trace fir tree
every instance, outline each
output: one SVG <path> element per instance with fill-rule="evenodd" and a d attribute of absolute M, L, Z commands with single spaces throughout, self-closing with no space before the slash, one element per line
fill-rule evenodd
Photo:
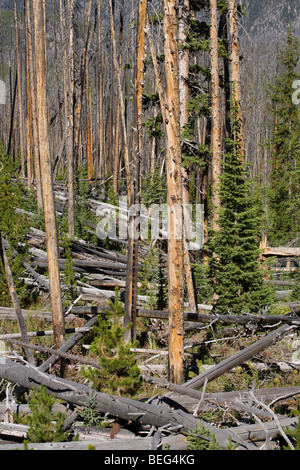
<path fill-rule="evenodd" d="M 141 385 L 141 377 L 139 368 L 137 364 L 135 355 L 130 349 L 137 346 L 137 342 L 132 343 L 126 342 L 124 336 L 127 330 L 131 328 L 131 323 L 124 328 L 121 323 L 121 319 L 125 313 L 124 306 L 119 300 L 119 292 L 116 288 L 114 301 L 110 300 L 109 307 L 106 311 L 106 318 L 98 316 L 98 325 L 93 328 L 96 336 L 90 347 L 91 352 L 97 355 L 100 369 L 93 369 L 90 367 L 86 370 L 83 369 L 84 376 L 91 380 L 95 389 L 99 391 L 112 393 L 122 395 L 134 395 L 138 390 Z"/>
<path fill-rule="evenodd" d="M 34 388 L 31 395 L 29 407 L 30 407 L 32 414 L 17 420 L 29 425 L 27 442 L 33 443 L 62 442 L 67 440 L 69 432 L 63 429 L 65 417 L 65 414 L 60 412 L 53 414 L 52 409 L 56 401 L 52 395 L 49 395 L 45 386 L 41 385 L 40 391 Z"/>
<path fill-rule="evenodd" d="M 220 188 L 221 201 L 222 205 L 219 215 L 219 224 L 220 230 L 212 234 L 211 248 L 215 256 L 211 263 L 212 278 L 214 279 L 214 287 L 217 298 L 216 308 L 218 312 L 225 314 L 229 313 L 236 314 L 246 311 L 256 313 L 273 300 L 272 289 L 264 283 L 264 273 L 259 261 L 260 252 L 259 243 L 260 214 L 251 187 L 252 182 L 249 176 L 241 151 L 241 144 L 237 138 L 240 130 L 240 123 L 237 117 L 237 108 L 234 102 L 232 106 L 232 133 L 236 140 L 228 140 L 228 145 L 231 150 L 225 156 L 223 161 Z"/>
<path fill-rule="evenodd" d="M 17 164 L 5 154 L 3 147 L 1 145 L 0 150 L 0 230 L 4 239 L 9 243 L 10 247 L 7 253 L 19 299 L 23 306 L 30 296 L 28 291 L 19 278 L 24 270 L 23 265 L 23 258 L 27 256 L 26 234 L 29 229 L 29 223 L 27 217 L 17 212 L 16 209 L 20 208 L 20 204 L 24 195 L 24 190 L 18 178 L 17 168 Z M 11 306 L 11 300 L 2 263 L 0 263 L 0 293 L 2 306 Z"/>
<path fill-rule="evenodd" d="M 273 161 L 269 194 L 270 205 L 270 222 L 269 237 L 273 245 L 281 245 L 292 239 L 300 229 L 300 175 L 299 171 L 300 159 L 300 110 L 292 101 L 293 88 L 292 86 L 295 81 L 300 79 L 297 69 L 300 55 L 300 42 L 293 34 L 290 26 L 287 32 L 286 42 L 279 55 L 281 70 L 276 86 L 270 86 L 269 96 L 272 103 L 274 118 L 273 140 L 269 143 L 271 149 Z"/>

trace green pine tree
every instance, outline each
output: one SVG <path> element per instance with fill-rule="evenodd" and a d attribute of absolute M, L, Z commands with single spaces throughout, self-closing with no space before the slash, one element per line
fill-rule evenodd
<path fill-rule="evenodd" d="M 2 146 L 0 146 L 0 230 L 3 238 L 9 243 L 10 247 L 7 253 L 14 281 L 21 304 L 25 306 L 30 297 L 30 293 L 19 278 L 24 271 L 23 264 L 23 259 L 27 257 L 28 252 L 26 240 L 26 235 L 29 229 L 29 222 L 27 217 L 16 211 L 20 206 L 24 194 L 24 190 L 18 178 L 18 172 L 17 163 L 7 156 Z M 11 300 L 2 263 L 0 263 L 0 297 L 2 306 L 11 306 Z"/>
<path fill-rule="evenodd" d="M 33 387 L 29 406 L 32 414 L 18 420 L 18 421 L 28 425 L 28 437 L 26 442 L 35 443 L 63 442 L 67 440 L 69 432 L 63 429 L 65 417 L 65 413 L 59 412 L 53 415 L 52 408 L 56 401 L 54 397 L 48 394 L 47 387 L 41 385 L 40 391 L 34 388 Z"/>
<path fill-rule="evenodd" d="M 139 389 L 142 382 L 139 368 L 137 364 L 135 355 L 130 349 L 137 346 L 137 342 L 132 343 L 126 342 L 124 336 L 127 330 L 131 328 L 131 323 L 126 327 L 122 327 L 121 320 L 125 313 L 124 306 L 119 300 L 119 292 L 116 288 L 114 301 L 110 300 L 109 307 L 106 311 L 106 318 L 98 316 L 98 325 L 93 327 L 95 338 L 90 347 L 90 351 L 98 356 L 98 362 L 100 369 L 93 368 L 83 369 L 83 375 L 92 381 L 95 390 L 124 396 L 129 395 L 134 395 Z"/>
<path fill-rule="evenodd" d="M 300 229 L 300 172 L 299 168 L 300 162 L 300 109 L 292 101 L 293 88 L 292 86 L 295 81 L 300 79 L 298 68 L 300 53 L 300 42 L 293 34 L 290 26 L 287 31 L 286 42 L 280 52 L 280 70 L 276 86 L 270 86 L 269 95 L 272 105 L 272 111 L 274 115 L 273 139 L 269 144 L 272 156 L 272 165 L 271 182 L 269 190 L 270 223 L 269 238 L 273 245 L 282 245 L 294 238 Z"/>
<path fill-rule="evenodd" d="M 220 188 L 221 202 L 222 206 L 219 215 L 219 224 L 220 230 L 212 234 L 210 247 L 216 255 L 211 262 L 211 274 L 215 284 L 214 288 L 218 298 L 216 308 L 219 313 L 228 314 L 226 313 L 238 314 L 244 311 L 259 313 L 261 309 L 273 300 L 272 289 L 264 283 L 264 273 L 259 261 L 260 214 L 255 195 L 251 189 L 252 182 L 248 174 L 247 168 L 241 155 L 241 143 L 237 140 L 227 140 L 229 151 L 225 156 L 223 162 Z M 236 103 L 232 103 L 232 136 L 239 136 L 240 123 L 237 117 L 237 110 Z"/>
<path fill-rule="evenodd" d="M 194 430 L 190 430 L 186 438 L 187 445 L 187 449 L 192 451 L 197 450 L 207 451 L 208 450 L 223 450 L 217 442 L 215 435 L 208 429 L 203 426 L 196 426 Z"/>

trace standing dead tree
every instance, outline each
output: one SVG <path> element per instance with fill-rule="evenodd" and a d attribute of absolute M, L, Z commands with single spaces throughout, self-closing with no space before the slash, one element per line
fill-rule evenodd
<path fill-rule="evenodd" d="M 184 277 L 183 254 L 183 212 L 181 148 L 179 111 L 180 107 L 179 84 L 179 72 L 178 31 L 178 19 L 177 2 L 164 0 L 164 13 L 163 28 L 165 40 L 164 45 L 165 60 L 166 90 L 165 108 L 166 126 L 166 150 L 167 194 L 169 231 L 168 240 L 168 262 L 169 284 L 169 380 L 176 383 L 183 383 L 183 337 L 184 333 L 183 322 L 184 298 Z"/>
<path fill-rule="evenodd" d="M 33 10 L 34 14 L 36 73 L 37 82 L 36 93 L 38 124 L 39 146 L 41 161 L 42 187 L 43 191 L 46 235 L 50 292 L 55 342 L 57 349 L 61 346 L 65 340 L 64 320 L 59 269 L 58 261 L 59 257 L 57 227 L 55 211 L 52 168 L 48 136 L 47 90 L 46 85 L 46 48 L 45 25 L 45 17 L 44 4 L 43 0 L 33 0 Z"/>

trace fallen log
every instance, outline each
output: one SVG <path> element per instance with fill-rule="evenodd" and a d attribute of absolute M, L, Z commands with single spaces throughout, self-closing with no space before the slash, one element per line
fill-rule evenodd
<path fill-rule="evenodd" d="M 86 331 L 79 331 L 81 332 L 77 332 L 68 339 L 57 351 L 57 352 L 62 353 L 66 353 L 74 347 L 83 337 L 86 333 Z M 48 371 L 59 359 L 59 355 L 55 354 L 53 354 L 52 356 L 41 365 L 39 366 L 38 370 L 44 372 Z M 85 330 L 90 328 L 97 323 L 98 319 L 97 315 L 96 315 L 91 318 L 85 323 L 84 328 Z"/>
<path fill-rule="evenodd" d="M 182 385 L 174 384 L 162 379 L 145 378 L 145 380 L 159 383 L 159 385 L 177 393 L 188 395 L 194 398 L 201 398 L 200 391 L 196 393 L 192 390 L 201 388 L 205 383 L 213 380 L 237 366 L 244 363 L 258 353 L 266 349 L 275 342 L 282 338 L 283 336 L 292 331 L 295 327 L 292 327 L 284 325 L 260 339 L 249 346 L 217 364 Z"/>
<path fill-rule="evenodd" d="M 33 337 L 37 337 L 50 336 L 54 335 L 54 330 L 40 330 L 42 331 L 28 332 L 27 333 L 28 338 Z M 78 327 L 80 328 L 66 328 L 64 333 L 68 334 L 80 332 L 86 332 L 90 331 L 90 328 L 83 328 Z M 13 333 L 9 334 L 6 334 L 0 335 L 0 340 L 11 339 L 17 339 L 22 337 L 21 333 Z"/>
<path fill-rule="evenodd" d="M 211 381 L 235 367 L 245 362 L 258 353 L 266 349 L 277 341 L 283 338 L 287 334 L 297 327 L 291 326 L 283 325 L 249 346 L 217 364 L 208 370 L 185 383 L 183 387 L 193 388 L 197 389 L 203 386 L 206 381 Z"/>
<path fill-rule="evenodd" d="M 244 325 L 253 323 L 257 325 L 262 324 L 276 325 L 280 322 L 292 325 L 300 325 L 300 320 L 297 316 L 279 315 L 227 315 L 205 314 L 184 312 L 184 321 L 190 322 L 209 323 L 217 323 L 225 325 L 239 324 Z M 137 311 L 137 317 L 146 318 L 154 318 L 164 320 L 168 320 L 169 314 L 168 310 L 158 311 L 139 308 Z M 80 315 L 80 314 L 85 315 L 90 313 L 97 314 L 103 314 L 103 307 L 85 306 L 77 306 L 72 309 L 72 313 Z"/>
<path fill-rule="evenodd" d="M 236 427 L 228 428 L 228 431 L 237 436 L 250 442 L 261 441 L 266 438 L 266 433 L 260 424 L 253 424 L 251 425 L 243 425 Z M 279 434 L 279 430 L 276 422 L 273 420 L 264 423 L 264 426 L 268 433 L 269 438 L 275 438 Z M 298 418 L 296 417 L 294 418 L 284 418 L 279 420 L 280 424 L 283 428 L 287 427 L 296 429 Z"/>
<path fill-rule="evenodd" d="M 112 451 L 116 450 L 125 451 L 130 451 L 134 450 L 139 451 L 145 451 L 149 450 L 153 437 L 134 437 L 136 438 L 124 439 L 112 439 L 108 440 L 106 439 L 100 440 L 90 439 L 79 441 L 56 443 L 37 444 L 33 443 L 28 444 L 28 450 L 38 450 L 42 451 L 47 450 L 82 451 L 92 449 L 103 451 Z M 166 437 L 162 437 L 159 449 L 167 446 L 169 451 L 187 450 L 187 443 L 182 435 L 173 435 Z M 3 444 L 2 446 L 0 441 L 0 451 L 11 450 L 24 450 L 24 444 Z M 125 466 L 129 461 L 129 457 L 124 457 Z"/>
<path fill-rule="evenodd" d="M 300 248 L 298 247 L 266 247 L 263 252 L 263 256 L 269 256 L 288 257 L 300 257 Z"/>
<path fill-rule="evenodd" d="M 37 317 L 38 318 L 46 322 L 52 322 L 52 317 L 51 312 L 40 311 L 30 310 L 26 310 L 22 309 L 22 313 L 24 320 L 27 320 L 29 316 Z M 0 320 L 4 320 L 7 319 L 11 321 L 17 321 L 16 311 L 12 308 L 6 307 L 0 307 Z"/>
<path fill-rule="evenodd" d="M 72 262 L 74 268 L 79 268 L 87 272 L 90 270 L 108 269 L 112 271 L 126 270 L 127 266 L 123 263 L 111 262 L 107 262 L 91 260 L 81 260 L 73 259 Z M 35 267 L 46 268 L 48 267 L 48 263 L 46 258 L 41 258 L 33 257 L 31 260 L 31 266 Z M 65 265 L 66 265 L 67 261 L 66 259 L 60 258 L 59 261 L 59 269 L 64 269 Z"/>
<path fill-rule="evenodd" d="M 23 365 L 7 360 L 0 363 L 0 377 L 10 382 L 19 384 L 28 389 L 35 387 L 39 390 L 43 384 L 47 389 L 48 393 L 61 400 L 81 406 L 87 403 L 92 394 L 95 398 L 96 406 L 99 411 L 105 413 L 110 416 L 118 417 L 127 421 L 133 421 L 142 424 L 149 424 L 158 428 L 163 426 L 170 425 L 180 427 L 179 432 L 186 433 L 197 425 L 203 426 L 213 432 L 218 443 L 225 448 L 228 442 L 229 436 L 232 435 L 228 430 L 223 429 L 219 429 L 210 424 L 180 410 L 175 410 L 130 399 L 98 392 L 85 385 L 52 376 L 27 365 Z M 255 446 L 245 442 L 237 436 L 232 436 L 232 441 L 238 444 L 240 450 L 254 450 Z"/>

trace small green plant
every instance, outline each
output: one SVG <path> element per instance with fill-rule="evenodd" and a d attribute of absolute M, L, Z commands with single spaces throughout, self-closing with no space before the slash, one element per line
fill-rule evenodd
<path fill-rule="evenodd" d="M 109 307 L 106 311 L 106 318 L 98 316 L 98 325 L 94 326 L 93 330 L 95 334 L 95 338 L 90 347 L 90 351 L 95 354 L 98 358 L 99 369 L 95 368 L 82 369 L 82 372 L 85 377 L 92 381 L 95 390 L 121 395 L 127 395 L 132 396 L 137 392 L 141 385 L 142 381 L 139 368 L 137 364 L 135 355 L 130 349 L 137 346 L 137 342 L 132 343 L 125 341 L 125 334 L 131 327 L 131 323 L 125 327 L 121 325 L 121 319 L 125 313 L 124 305 L 119 301 L 119 290 L 116 288 L 114 301 L 110 300 Z"/>
<path fill-rule="evenodd" d="M 187 446 L 187 450 L 221 450 L 221 448 L 217 442 L 215 436 L 213 432 L 203 426 L 196 425 L 194 430 L 190 430 L 186 438 Z"/>
<path fill-rule="evenodd" d="M 63 442 L 67 440 L 68 436 L 68 431 L 64 431 L 63 427 L 65 418 L 65 413 L 59 412 L 53 415 L 52 408 L 56 401 L 52 395 L 49 395 L 45 386 L 41 385 L 40 391 L 34 388 L 31 397 L 29 406 L 33 415 L 28 415 L 24 418 L 16 417 L 17 422 L 28 425 L 28 438 L 25 443 L 30 443 Z"/>
<path fill-rule="evenodd" d="M 88 398 L 87 402 L 85 404 L 82 408 L 79 415 L 82 420 L 84 425 L 92 427 L 100 427 L 103 422 L 103 415 L 102 413 L 98 411 L 96 404 L 96 399 L 95 394 L 91 394 Z"/>

